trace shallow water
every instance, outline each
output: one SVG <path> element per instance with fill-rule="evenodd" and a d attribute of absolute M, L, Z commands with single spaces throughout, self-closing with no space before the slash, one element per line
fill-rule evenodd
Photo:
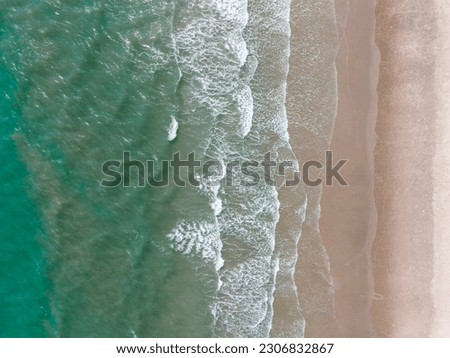
<path fill-rule="evenodd" d="M 6 253 L 0 262 L 1 270 L 10 272 L 0 286 L 4 302 L 0 314 L 12 322 L 1 326 L 1 336 L 116 337 L 188 337 L 192 336 L 263 337 L 270 334 L 274 317 L 278 328 L 271 334 L 302 336 L 304 321 L 297 304 L 286 320 L 282 311 L 273 310 L 279 298 L 298 299 L 293 275 L 297 257 L 297 244 L 306 209 L 305 192 L 301 187 L 288 206 L 296 213 L 288 246 L 278 223 L 283 214 L 282 190 L 261 183 L 256 186 L 194 186 L 138 187 L 136 176 L 129 187 L 100 187 L 102 162 L 122 158 L 125 150 L 135 159 L 155 161 L 159 165 L 179 151 L 183 160 L 192 151 L 200 161 L 213 159 L 226 163 L 236 160 L 261 160 L 269 150 L 278 161 L 295 159 L 289 140 L 285 103 L 290 50 L 290 2 L 270 0 L 123 1 L 81 1 L 62 4 L 55 1 L 5 2 L 0 5 L 1 23 L 2 82 L 7 83 L 2 106 L 2 156 L 10 163 L 1 170 L 8 183 L 1 242 Z M 235 180 L 242 179 L 242 173 L 235 172 Z M 307 118 L 306 129 L 313 124 Z"/>

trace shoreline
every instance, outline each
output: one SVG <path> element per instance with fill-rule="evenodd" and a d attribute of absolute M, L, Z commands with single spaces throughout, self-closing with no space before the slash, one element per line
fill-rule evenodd
<path fill-rule="evenodd" d="M 349 160 L 342 173 L 349 181 L 350 186 L 342 187 L 335 183 L 332 187 L 305 188 L 307 206 L 298 248 L 298 259 L 295 277 L 302 313 L 305 318 L 305 337 L 370 337 L 375 335 L 371 321 L 370 306 L 374 297 L 371 247 L 375 235 L 376 215 L 375 200 L 373 195 L 374 171 L 375 124 L 377 115 L 377 91 L 379 53 L 375 43 L 375 0 L 368 2 L 351 3 L 347 0 L 325 2 L 317 19 L 311 23 L 307 22 L 314 14 L 302 14 L 304 4 L 291 4 L 291 40 L 292 48 L 288 81 L 287 102 L 290 142 L 298 160 L 313 159 L 321 161 L 326 150 L 331 149 L 335 158 Z M 301 48 L 308 45 L 313 48 L 322 46 L 326 48 L 321 62 L 304 61 L 306 52 Z M 307 30 L 315 35 L 309 37 Z M 313 97 L 304 96 L 305 91 Z M 336 87 L 329 85 L 335 81 Z M 321 87 L 326 81 L 327 87 Z"/>
<path fill-rule="evenodd" d="M 299 163 L 309 160 L 316 160 L 323 162 L 333 130 L 337 104 L 337 77 L 335 60 L 338 49 L 338 38 L 334 0 L 323 1 L 319 3 L 313 0 L 291 1 L 290 22 L 291 28 L 289 70 L 287 85 L 286 107 L 288 118 L 288 129 L 292 150 Z M 305 337 L 339 337 L 340 333 L 335 318 L 333 281 L 330 272 L 330 264 L 319 229 L 320 204 L 322 187 L 297 187 L 298 192 L 304 193 L 304 204 L 296 219 L 301 225 L 301 234 L 297 247 L 298 259 L 295 266 L 294 276 L 300 307 L 300 311 L 305 321 Z M 289 227 L 298 224 L 292 222 L 284 224 L 281 230 L 288 233 Z M 290 196 L 289 201 L 297 200 Z M 323 171 L 318 175 L 324 175 Z"/>

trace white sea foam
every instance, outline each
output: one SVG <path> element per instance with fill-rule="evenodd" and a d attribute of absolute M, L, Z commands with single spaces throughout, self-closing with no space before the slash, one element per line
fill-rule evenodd
<path fill-rule="evenodd" d="M 178 127 L 179 126 L 178 122 L 174 116 L 172 116 L 171 119 L 171 123 L 168 130 L 168 140 L 171 141 L 172 141 L 177 137 Z"/>
<path fill-rule="evenodd" d="M 259 51 L 268 45 L 259 41 L 259 37 L 264 38 L 267 25 L 280 27 L 276 31 L 289 31 L 286 3 L 279 5 L 276 0 L 252 1 L 253 14 L 248 12 L 249 3 L 245 0 L 198 0 L 190 3 L 189 7 L 184 8 L 182 20 L 174 28 L 174 35 L 178 57 L 178 63 L 183 76 L 183 87 L 181 93 L 186 112 L 186 131 L 204 130 L 210 128 L 210 135 L 200 139 L 206 156 L 212 158 L 222 158 L 224 163 L 236 159 L 260 159 L 267 149 L 274 149 L 274 141 L 287 141 L 285 102 L 283 82 L 273 84 L 274 76 L 269 72 L 266 78 L 259 73 L 257 82 L 252 80 L 257 73 Z M 175 249 L 188 255 L 199 255 L 208 261 L 214 263 L 218 274 L 218 287 L 217 300 L 210 306 L 216 320 L 216 334 L 222 336 L 268 336 L 273 314 L 272 306 L 276 268 L 274 264 L 275 230 L 279 217 L 279 205 L 276 188 L 265 186 L 251 187 L 203 186 L 198 190 L 210 200 L 211 216 L 206 219 L 180 221 L 168 236 Z M 261 23 L 263 27 L 250 35 L 251 48 L 244 38 L 244 30 L 250 18 L 253 27 Z M 259 95 L 255 101 L 253 90 L 259 86 Z M 277 18 L 270 21 L 273 9 L 277 11 Z M 283 24 L 279 25 L 280 12 L 285 16 Z M 275 65 L 283 67 L 285 63 L 281 61 Z M 242 179 L 242 175 L 238 173 L 236 179 Z M 271 37 L 262 40 L 270 43 Z M 225 175 L 224 170 L 216 179 Z M 280 55 L 286 56 L 284 48 Z"/>
<path fill-rule="evenodd" d="M 252 127 L 253 117 L 253 99 L 251 90 L 249 86 L 243 85 L 240 90 L 236 94 L 236 98 L 237 104 L 241 114 L 241 133 L 242 137 L 246 137 L 249 133 Z"/>
<path fill-rule="evenodd" d="M 222 204 L 222 200 L 218 198 L 211 204 L 212 209 L 214 210 L 214 213 L 217 217 L 222 212 L 223 208 Z"/>
<path fill-rule="evenodd" d="M 206 261 L 215 263 L 220 262 L 221 243 L 219 239 L 219 235 L 216 223 L 205 221 L 187 221 L 183 220 L 178 222 L 174 229 L 166 237 L 172 242 L 172 246 L 175 250 L 187 255 L 199 255 Z"/>

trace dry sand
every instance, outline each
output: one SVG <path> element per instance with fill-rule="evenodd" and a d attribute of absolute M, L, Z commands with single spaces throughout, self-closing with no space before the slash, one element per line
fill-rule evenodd
<path fill-rule="evenodd" d="M 449 153 L 439 146 L 445 142 L 441 135 L 448 136 L 448 129 L 439 107 L 449 99 L 441 99 L 441 79 L 436 76 L 438 69 L 443 69 L 439 63 L 442 58 L 440 51 L 442 37 L 440 33 L 436 3 L 431 1 L 394 2 L 385 0 L 379 0 L 376 13 L 377 19 L 376 39 L 381 52 L 380 76 L 378 88 L 379 98 L 379 113 L 376 130 L 378 135 L 376 150 L 376 180 L 375 191 L 379 218 L 374 248 L 375 290 L 383 299 L 373 303 L 373 316 L 378 335 L 384 337 L 425 337 L 436 334 L 435 317 L 439 316 L 434 306 L 436 297 L 441 295 L 433 286 L 433 282 L 442 281 L 442 276 L 436 275 L 436 270 L 443 272 L 435 263 L 435 257 L 450 254 L 445 247 L 441 224 L 446 222 L 443 217 L 448 211 L 443 200 L 432 200 L 449 190 L 442 185 L 446 179 L 436 175 L 435 154 Z M 448 159 L 442 167 L 448 173 Z M 436 206 L 440 211 L 440 217 L 435 216 Z"/>
<path fill-rule="evenodd" d="M 438 37 L 436 45 L 439 55 L 436 59 L 434 76 L 437 80 L 435 84 L 436 99 L 437 103 L 436 124 L 438 130 L 436 134 L 436 149 L 433 164 L 433 184 L 434 242 L 434 256 L 435 260 L 434 277 L 432 284 L 432 290 L 434 302 L 435 315 L 431 330 L 431 337 L 450 337 L 450 29 L 449 25 L 450 19 L 450 7 L 447 0 L 439 0 L 435 2 L 437 17 Z"/>

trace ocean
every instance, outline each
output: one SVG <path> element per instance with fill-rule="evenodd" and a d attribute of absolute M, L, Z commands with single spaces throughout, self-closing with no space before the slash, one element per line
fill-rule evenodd
<path fill-rule="evenodd" d="M 0 233 L 0 337 L 265 337 L 273 335 L 303 336 L 305 323 L 294 277 L 298 254 L 296 249 L 305 217 L 317 225 L 317 207 L 307 209 L 307 190 L 300 186 L 289 195 L 292 225 L 289 229 L 290 245 L 283 245 L 283 228 L 279 224 L 283 210 L 282 187 L 261 181 L 254 185 L 224 185 L 224 173 L 215 173 L 221 185 L 139 186 L 137 174 L 128 186 L 102 187 L 102 164 L 110 160 L 120 160 L 127 151 L 133 160 L 154 161 L 157 175 L 164 176 L 164 161 L 170 161 L 178 152 L 183 161 L 192 152 L 201 163 L 210 160 L 225 164 L 235 161 L 261 161 L 269 151 L 275 161 L 298 160 L 290 144 L 286 99 L 291 47 L 290 0 L 94 0 L 64 1 L 55 0 L 5 1 L 0 2 L 0 90 L 2 207 Z M 277 309 L 285 298 L 296 302 L 289 310 Z M 238 183 L 245 175 L 237 170 L 230 175 Z M 305 14 L 312 5 L 304 1 Z"/>

